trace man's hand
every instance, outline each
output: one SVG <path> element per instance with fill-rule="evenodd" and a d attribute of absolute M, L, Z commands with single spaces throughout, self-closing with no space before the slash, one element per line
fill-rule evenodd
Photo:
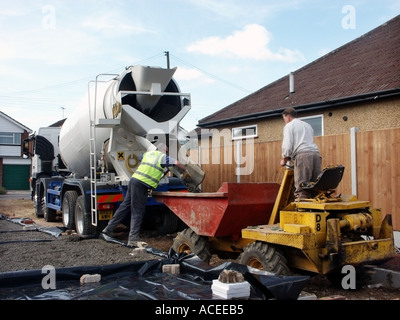
<path fill-rule="evenodd" d="M 184 165 L 177 160 L 176 160 L 174 164 L 178 169 L 178 171 L 181 173 L 183 173 L 188 170 L 186 168 L 185 166 L 186 165 Z"/>
<path fill-rule="evenodd" d="M 280 162 L 281 167 L 282 166 L 285 166 L 288 161 L 292 159 L 289 157 L 284 157 L 286 158 L 282 158 Z"/>

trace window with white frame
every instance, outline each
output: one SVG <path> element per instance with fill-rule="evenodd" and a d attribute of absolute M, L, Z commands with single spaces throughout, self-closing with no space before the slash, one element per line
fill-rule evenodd
<path fill-rule="evenodd" d="M 21 143 L 21 135 L 22 134 L 18 133 L 0 132 L 0 144 L 7 145 L 20 145 Z"/>
<path fill-rule="evenodd" d="M 316 115 L 318 116 L 301 117 L 300 119 L 310 124 L 312 127 L 314 131 L 314 136 L 322 136 L 324 135 L 323 126 L 323 115 Z"/>
<path fill-rule="evenodd" d="M 250 138 L 254 138 L 258 136 L 257 127 L 257 125 L 252 125 L 250 126 L 246 126 L 234 128 L 232 128 L 232 140 L 237 140 Z"/>

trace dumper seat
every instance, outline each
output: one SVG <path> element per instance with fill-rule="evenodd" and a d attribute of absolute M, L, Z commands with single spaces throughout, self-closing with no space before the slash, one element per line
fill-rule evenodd
<path fill-rule="evenodd" d="M 344 171 L 344 166 L 340 165 L 332 165 L 324 168 L 317 178 L 315 182 L 310 182 L 302 185 L 302 189 L 306 190 L 312 194 L 316 199 L 323 200 L 327 200 L 332 195 L 342 179 Z"/>

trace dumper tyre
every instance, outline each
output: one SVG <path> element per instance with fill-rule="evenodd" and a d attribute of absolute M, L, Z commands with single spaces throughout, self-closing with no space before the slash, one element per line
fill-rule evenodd
<path fill-rule="evenodd" d="M 74 230 L 75 228 L 75 209 L 78 196 L 77 192 L 73 190 L 70 190 L 65 192 L 63 199 L 62 208 L 63 208 L 62 215 L 63 225 L 66 229 L 70 230 Z"/>
<path fill-rule="evenodd" d="M 75 211 L 75 230 L 78 235 L 82 237 L 90 237 L 94 235 L 96 231 L 95 227 L 92 225 L 91 220 L 91 215 L 86 213 L 85 206 L 85 200 L 83 195 L 79 195 L 76 202 Z"/>
<path fill-rule="evenodd" d="M 210 246 L 207 237 L 197 235 L 192 229 L 188 228 L 178 233 L 173 242 L 172 247 L 173 250 L 178 253 L 182 253 L 184 252 L 188 254 L 192 253 L 198 256 L 202 260 L 208 264 L 211 258 Z"/>
<path fill-rule="evenodd" d="M 271 272 L 277 275 L 288 276 L 292 274 L 292 273 L 287 265 L 287 261 L 283 254 L 276 246 L 264 242 L 256 241 L 249 244 L 244 250 L 241 254 L 239 258 L 240 264 L 247 265 L 251 267 L 266 271 Z"/>

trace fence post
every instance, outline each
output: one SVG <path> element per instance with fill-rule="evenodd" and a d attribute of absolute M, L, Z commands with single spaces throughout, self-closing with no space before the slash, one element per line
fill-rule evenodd
<path fill-rule="evenodd" d="M 237 141 L 236 142 L 236 162 L 236 169 L 237 183 L 240 183 L 241 173 L 241 167 L 240 169 L 241 163 L 238 163 L 241 158 L 242 150 L 242 142 L 243 141 L 239 140 Z"/>
<path fill-rule="evenodd" d="M 356 196 L 357 196 L 357 159 L 356 155 L 357 151 L 356 136 L 356 132 L 358 132 L 358 128 L 357 127 L 354 127 L 350 128 L 350 138 L 351 158 L 351 176 L 352 194 Z"/>

